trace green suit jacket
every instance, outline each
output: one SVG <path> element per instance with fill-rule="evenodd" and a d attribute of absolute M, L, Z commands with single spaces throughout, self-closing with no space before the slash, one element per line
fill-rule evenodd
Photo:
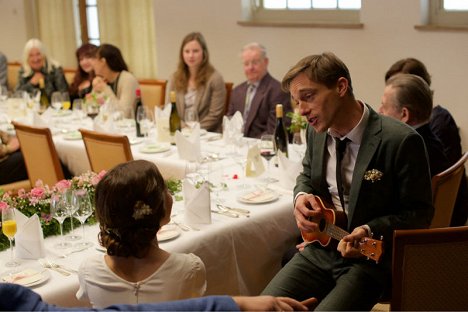
<path fill-rule="evenodd" d="M 351 232 L 355 227 L 368 224 L 376 238 L 383 236 L 385 247 L 385 259 L 387 264 L 391 263 L 393 231 L 397 229 L 424 228 L 429 227 L 433 214 L 431 180 L 427 155 L 423 140 L 419 134 L 408 126 L 398 121 L 378 114 L 368 106 L 370 112 L 368 122 L 357 157 L 352 179 L 349 197 L 347 231 Z M 307 149 L 303 162 L 303 171 L 297 178 L 294 193 L 303 192 L 318 195 L 331 202 L 326 181 L 326 166 L 325 162 L 327 133 L 316 133 L 312 127 L 308 127 L 307 134 Z M 380 180 L 373 180 L 365 179 L 365 173 L 374 168 L 383 174 Z"/>

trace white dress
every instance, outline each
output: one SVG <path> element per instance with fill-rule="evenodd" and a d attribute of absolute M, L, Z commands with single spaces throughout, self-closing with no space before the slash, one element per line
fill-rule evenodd
<path fill-rule="evenodd" d="M 167 260 L 152 275 L 141 281 L 137 282 L 130 282 L 125 280 L 114 273 L 107 265 L 104 259 L 104 255 L 96 255 L 83 261 L 79 269 L 79 277 L 80 287 L 76 295 L 79 300 L 89 299 L 90 304 L 95 308 L 101 308 L 116 304 L 131 304 L 167 301 L 197 297 L 203 296 L 206 289 L 206 273 L 204 264 L 199 257 L 193 254 L 187 254 L 171 253 Z"/>

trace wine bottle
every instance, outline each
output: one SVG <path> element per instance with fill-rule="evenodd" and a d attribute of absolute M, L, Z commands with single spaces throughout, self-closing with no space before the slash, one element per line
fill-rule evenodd
<path fill-rule="evenodd" d="M 276 126 L 274 134 L 275 143 L 277 152 L 279 150 L 288 157 L 288 136 L 286 128 L 283 121 L 283 105 L 281 104 L 277 104 L 276 107 Z"/>
<path fill-rule="evenodd" d="M 172 138 L 173 141 L 174 139 L 175 133 L 177 130 L 181 131 L 181 122 L 180 117 L 177 110 L 176 101 L 176 95 L 175 91 L 171 91 L 170 94 L 171 110 L 170 119 L 169 117 L 170 134 Z"/>
<path fill-rule="evenodd" d="M 39 81 L 39 87 L 41 95 L 40 96 L 40 112 L 44 112 L 49 106 L 49 100 L 46 93 L 45 89 L 45 85 L 44 78 L 40 78 Z"/>
<path fill-rule="evenodd" d="M 136 89 L 135 109 L 135 114 L 134 114 L 136 129 L 136 136 L 139 137 L 143 137 L 143 133 L 141 132 L 141 128 L 140 124 L 138 120 L 138 113 L 139 107 L 143 107 L 143 104 L 141 98 L 141 93 L 140 89 Z"/>

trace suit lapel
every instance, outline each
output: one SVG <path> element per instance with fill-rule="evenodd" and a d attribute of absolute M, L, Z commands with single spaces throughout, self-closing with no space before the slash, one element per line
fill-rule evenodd
<path fill-rule="evenodd" d="M 372 158 L 381 142 L 381 129 L 382 127 L 381 120 L 376 112 L 369 107 L 369 115 L 368 124 L 364 133 L 357 157 L 352 180 L 349 197 L 348 216 L 348 226 L 350 225 L 352 220 L 358 198 L 364 175 Z"/>
<path fill-rule="evenodd" d="M 316 157 L 311 156 L 312 162 L 310 165 L 312 171 L 311 174 L 311 181 L 313 185 L 320 185 L 322 196 L 326 193 L 329 200 L 330 196 L 328 192 L 328 187 L 325 181 L 327 180 L 322 177 L 326 177 L 326 172 L 325 155 L 327 148 L 327 133 L 316 133 L 315 135 L 316 137 L 313 144 L 313 149 L 316 149 L 318 151 L 316 153 L 312 152 Z M 319 168 L 322 170 L 314 170 Z"/>
<path fill-rule="evenodd" d="M 256 116 L 261 102 L 264 96 L 265 90 L 268 83 L 269 78 L 269 74 L 267 73 L 258 86 L 255 94 L 253 99 L 252 100 L 248 117 L 247 117 L 245 129 L 250 129 L 250 127 Z M 245 95 L 247 91 L 247 87 L 246 90 Z"/>

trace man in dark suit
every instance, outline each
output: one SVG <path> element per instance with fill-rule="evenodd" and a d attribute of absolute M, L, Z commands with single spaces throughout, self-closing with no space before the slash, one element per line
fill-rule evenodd
<path fill-rule="evenodd" d="M 387 80 L 379 111 L 382 114 L 396 119 L 407 124 L 413 128 L 423 137 L 427 152 L 430 166 L 431 177 L 447 169 L 451 165 L 444 151 L 443 145 L 440 140 L 436 137 L 432 131 L 429 123 L 433 106 L 432 93 L 428 85 L 421 77 L 410 74 L 397 74 Z"/>
<path fill-rule="evenodd" d="M 244 117 L 244 136 L 249 137 L 260 138 L 262 134 L 273 134 L 276 123 L 275 105 L 281 103 L 283 107 L 285 117 L 284 121 L 287 128 L 290 123 L 290 119 L 286 117 L 286 113 L 292 111 L 289 94 L 282 91 L 280 83 L 269 74 L 267 69 L 269 60 L 267 56 L 265 47 L 257 43 L 250 43 L 244 47 L 241 54 L 245 76 L 247 80 L 234 88 L 231 95 L 227 116 L 231 116 L 237 111 L 241 112 Z"/>
<path fill-rule="evenodd" d="M 345 64 L 332 53 L 307 56 L 290 69 L 283 79 L 282 88 L 290 91 L 293 99 L 297 102 L 301 113 L 308 121 L 306 154 L 303 161 L 303 172 L 298 176 L 294 192 L 294 214 L 299 229 L 308 235 L 315 234 L 321 227 L 325 211 L 318 198 L 333 203 L 337 212 L 345 213 L 348 219 L 341 227 L 352 234 L 344 234 L 337 247 L 322 246 L 311 238 L 301 251 L 291 259 L 264 289 L 263 295 L 288 296 L 300 300 L 313 296 L 320 300 L 316 310 L 370 310 L 389 286 L 391 277 L 392 243 L 393 231 L 397 229 L 426 228 L 430 224 L 433 214 L 429 168 L 423 141 L 420 135 L 411 128 L 391 118 L 379 115 L 368 105 L 355 99 L 349 72 Z M 361 239 L 371 236 L 378 238 L 382 236 L 385 244 L 383 258 L 377 263 L 367 260 L 361 253 Z M 342 151 L 335 151 L 336 146 L 345 146 Z"/>

